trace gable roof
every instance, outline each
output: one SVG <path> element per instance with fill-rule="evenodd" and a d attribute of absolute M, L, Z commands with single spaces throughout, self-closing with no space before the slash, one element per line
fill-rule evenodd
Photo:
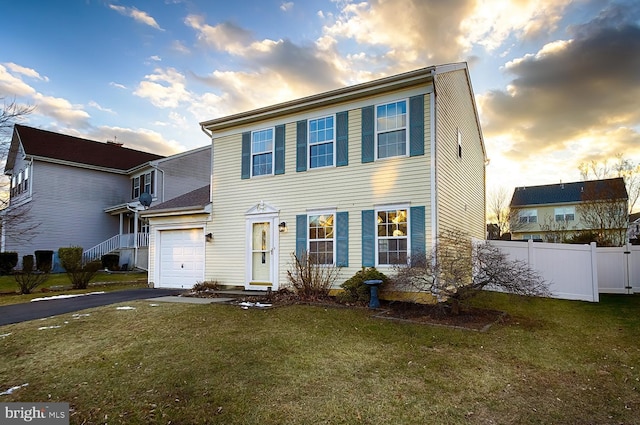
<path fill-rule="evenodd" d="M 617 178 L 575 182 L 536 186 L 519 187 L 515 189 L 510 205 L 514 207 L 530 205 L 554 204 L 569 203 L 576 203 L 584 200 L 585 193 L 592 194 L 599 200 L 627 200 L 628 197 L 623 177 Z"/>
<path fill-rule="evenodd" d="M 18 141 L 22 144 L 26 155 L 37 157 L 41 159 L 50 159 L 124 171 L 153 160 L 164 158 L 163 156 L 126 148 L 114 143 L 104 143 L 20 125 L 15 123 L 10 151 L 5 168 L 5 172 L 13 168 L 18 149 Z"/>
<path fill-rule="evenodd" d="M 153 206 L 142 212 L 142 214 L 149 215 L 156 213 L 177 211 L 192 210 L 196 209 L 201 210 L 209 204 L 211 203 L 210 198 L 210 185 L 207 185 L 177 197 Z"/>

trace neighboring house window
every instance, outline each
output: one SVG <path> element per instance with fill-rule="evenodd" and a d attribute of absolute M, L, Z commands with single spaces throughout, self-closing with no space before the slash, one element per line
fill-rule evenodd
<path fill-rule="evenodd" d="M 23 184 L 22 186 L 23 178 L 23 171 L 20 171 L 18 175 L 17 192 L 18 194 L 22 193 L 23 189 Z"/>
<path fill-rule="evenodd" d="M 146 192 L 151 195 L 155 195 L 154 186 L 154 181 L 155 171 L 151 171 L 136 177 L 132 178 L 132 199 L 138 199 L 141 194 Z"/>
<path fill-rule="evenodd" d="M 140 176 L 133 178 L 132 185 L 132 197 L 133 199 L 137 199 L 140 195 L 141 194 L 140 187 L 140 180 L 141 180 Z"/>
<path fill-rule="evenodd" d="M 458 156 L 461 160 L 462 156 L 462 135 L 459 129 L 457 131 L 457 142 Z"/>
<path fill-rule="evenodd" d="M 376 141 L 377 157 L 379 159 L 397 156 L 403 156 L 407 154 L 407 129 L 408 125 L 407 112 L 407 100 L 394 102 L 376 106 Z"/>
<path fill-rule="evenodd" d="M 406 263 L 409 253 L 408 249 L 409 245 L 408 236 L 408 209 L 404 208 L 399 209 L 395 209 L 376 210 L 377 224 L 376 242 L 377 250 L 377 265 L 393 265 Z"/>
<path fill-rule="evenodd" d="M 331 213 L 326 214 L 308 215 L 308 251 L 310 258 L 314 263 L 327 265 L 331 265 L 335 263 L 334 234 L 334 223 L 335 215 Z"/>
<path fill-rule="evenodd" d="M 575 207 L 563 207 L 559 208 L 555 208 L 554 214 L 555 216 L 555 221 L 558 222 L 567 221 L 571 221 L 575 220 Z"/>
<path fill-rule="evenodd" d="M 537 223 L 537 210 L 533 209 L 531 210 L 523 210 L 519 212 L 519 223 Z"/>
<path fill-rule="evenodd" d="M 334 116 L 329 116 L 321 118 L 309 120 L 308 126 L 309 128 L 309 168 L 314 168 L 325 167 L 334 165 L 334 149 L 335 137 Z"/>
<path fill-rule="evenodd" d="M 251 147 L 252 176 L 268 175 L 273 174 L 273 155 L 274 129 L 272 128 L 252 132 Z"/>
<path fill-rule="evenodd" d="M 28 191 L 29 187 L 29 167 L 26 167 L 24 171 L 24 180 L 23 189 L 24 191 Z"/>

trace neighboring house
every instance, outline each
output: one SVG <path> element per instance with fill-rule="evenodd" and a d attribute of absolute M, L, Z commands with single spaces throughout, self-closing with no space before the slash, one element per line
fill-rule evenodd
<path fill-rule="evenodd" d="M 103 143 L 15 124 L 4 173 L 10 178 L 10 204 L 2 213 L 2 251 L 17 251 L 21 260 L 23 255 L 33 254 L 37 250 L 57 251 L 59 247 L 82 246 L 85 250 L 85 259 L 99 259 L 104 253 L 120 251 L 122 265 L 147 267 L 148 225 L 139 220 L 138 213 L 143 208 L 138 201 L 141 193 L 151 193 L 153 202 L 160 202 L 206 184 L 210 181 L 211 165 L 210 146 L 168 157 L 126 148 L 116 143 Z M 138 249 L 146 250 L 138 256 Z"/>
<path fill-rule="evenodd" d="M 635 244 L 640 244 L 639 237 L 640 239 L 640 212 L 629 214 L 629 221 L 627 235 L 628 239 Z"/>
<path fill-rule="evenodd" d="M 286 284 L 293 253 L 300 255 L 307 252 L 320 263 L 342 267 L 336 286 L 362 268 L 374 266 L 387 274 L 414 255 L 422 255 L 431 247 L 437 234 L 446 229 L 461 230 L 478 239 L 485 239 L 485 150 L 468 70 L 465 63 L 430 67 L 201 123 L 202 129 L 212 135 L 213 159 L 210 204 L 160 206 L 142 213 L 150 222 L 149 282 L 154 286 L 187 288 L 200 281 L 215 281 L 222 285 L 236 286 L 251 290 L 277 289 Z M 197 258 L 197 264 L 189 263 L 189 258 Z"/>
<path fill-rule="evenodd" d="M 513 218 L 510 225 L 513 240 L 543 240 L 547 242 L 565 242 L 585 232 L 596 234 L 599 239 L 613 245 L 624 245 L 627 226 L 627 192 L 623 178 L 607 179 L 534 186 L 520 187 L 515 189 L 510 205 Z"/>

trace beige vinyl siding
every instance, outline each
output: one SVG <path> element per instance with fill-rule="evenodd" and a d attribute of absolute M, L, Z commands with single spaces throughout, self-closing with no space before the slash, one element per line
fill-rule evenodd
<path fill-rule="evenodd" d="M 437 128 L 436 145 L 436 173 L 438 198 L 437 202 L 438 232 L 449 230 L 461 230 L 476 238 L 485 239 L 485 156 L 479 127 L 476 118 L 470 87 L 464 70 L 457 70 L 436 75 L 436 124 Z M 460 130 L 462 145 L 462 159 L 458 154 L 458 129 Z"/>
<path fill-rule="evenodd" d="M 296 243 L 296 215 L 306 214 L 309 209 L 330 209 L 349 213 L 349 267 L 343 269 L 336 286 L 362 268 L 361 248 L 361 212 L 381 205 L 406 203 L 412 206 L 424 206 L 428 244 L 430 236 L 431 187 L 430 174 L 430 93 L 425 93 L 425 156 L 392 158 L 365 164 L 361 164 L 361 108 L 333 107 L 334 110 L 348 110 L 349 154 L 349 166 L 329 167 L 296 172 L 296 121 L 300 119 L 321 116 L 322 110 L 309 111 L 305 116 L 285 117 L 279 124 L 285 123 L 285 174 L 241 180 L 241 133 L 250 129 L 240 129 L 234 134 L 213 139 L 214 160 L 212 190 L 212 221 L 205 232 L 213 232 L 213 242 L 207 245 L 205 277 L 227 285 L 244 285 L 246 256 L 245 213 L 261 201 L 281 211 L 277 222 L 286 221 L 289 232 L 279 234 L 279 282 L 281 286 L 287 284 L 286 275 Z M 252 129 L 263 128 L 274 124 L 258 123 Z M 381 103 L 374 99 L 367 99 L 370 105 Z M 397 93 L 398 99 L 406 98 L 406 93 Z M 384 98 L 394 98 L 389 93 Z"/>

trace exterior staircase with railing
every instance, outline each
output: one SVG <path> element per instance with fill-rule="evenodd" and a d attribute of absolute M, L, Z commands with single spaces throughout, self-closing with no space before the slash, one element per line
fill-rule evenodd
<path fill-rule="evenodd" d="M 122 249 L 148 247 L 149 245 L 149 233 L 131 233 L 127 234 L 118 234 L 83 252 L 83 262 L 86 263 L 96 260 L 100 260 L 102 256 Z"/>

